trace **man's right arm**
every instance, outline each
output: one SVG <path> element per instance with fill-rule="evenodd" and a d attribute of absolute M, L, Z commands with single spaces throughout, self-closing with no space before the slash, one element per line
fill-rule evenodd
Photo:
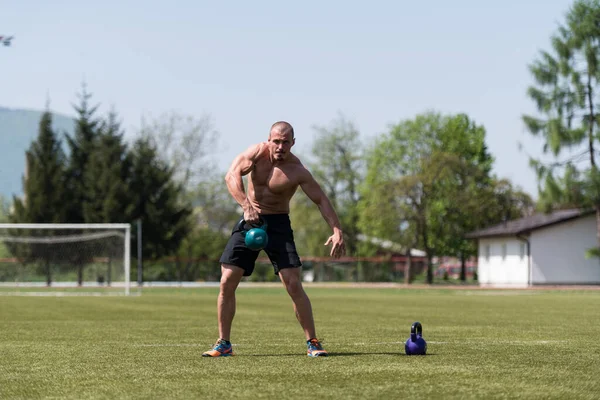
<path fill-rule="evenodd" d="M 255 223 L 259 221 L 258 214 L 254 209 L 248 199 L 245 190 L 242 177 L 250 173 L 259 155 L 263 148 L 264 144 L 261 143 L 250 147 L 235 158 L 232 163 L 226 174 L 225 179 L 229 192 L 244 211 L 244 217 L 248 223 Z"/>

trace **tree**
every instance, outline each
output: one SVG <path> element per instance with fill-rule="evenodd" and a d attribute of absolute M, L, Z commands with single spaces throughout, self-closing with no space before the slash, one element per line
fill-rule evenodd
<path fill-rule="evenodd" d="M 189 280 L 202 279 L 211 280 L 218 279 L 220 275 L 220 266 L 213 260 L 218 260 L 229 238 L 233 225 L 241 215 L 241 210 L 236 202 L 232 200 L 221 174 L 215 174 L 204 177 L 192 196 L 195 203 L 192 218 L 192 227 L 189 234 L 182 242 L 175 256 L 175 271 L 169 274 L 180 280 Z"/>
<path fill-rule="evenodd" d="M 85 210 L 90 208 L 89 202 L 93 201 L 85 176 L 98 139 L 100 122 L 94 115 L 98 107 L 97 105 L 90 108 L 89 101 L 91 94 L 87 92 L 86 85 L 82 83 L 82 93 L 77 95 L 80 100 L 79 105 L 74 105 L 77 116 L 73 136 L 66 135 L 69 152 L 68 163 L 66 173 L 66 185 L 68 196 L 64 206 L 66 213 L 66 218 L 69 223 L 85 223 Z M 85 250 L 88 244 L 81 244 L 81 251 L 74 253 L 71 262 L 76 265 L 77 273 L 77 281 L 80 286 L 83 282 L 83 266 L 92 259 L 91 252 Z"/>
<path fill-rule="evenodd" d="M 88 164 L 94 151 L 99 134 L 99 120 L 94 115 L 99 105 L 90 108 L 89 101 L 91 94 L 87 92 L 85 83 L 82 86 L 82 93 L 78 96 L 80 100 L 80 104 L 74 107 L 78 116 L 75 122 L 75 128 L 73 136 L 67 135 L 67 143 L 69 147 L 69 157 L 67 171 L 67 185 L 69 196 L 68 202 L 66 205 L 68 222 L 73 223 L 81 223 L 85 222 L 84 211 L 88 206 L 91 196 L 89 189 L 86 185 L 85 175 L 88 168 Z"/>
<path fill-rule="evenodd" d="M 116 111 L 111 110 L 107 118 L 99 123 L 97 136 L 83 175 L 83 185 L 87 199 L 82 205 L 83 218 L 86 223 L 122 223 L 130 221 L 131 201 L 132 196 L 129 186 L 129 174 L 131 166 L 131 158 L 127 146 L 123 141 L 124 134 L 121 130 Z M 106 272 L 106 281 L 110 286 L 112 279 L 112 264 L 109 260 Z"/>
<path fill-rule="evenodd" d="M 223 180 L 223 175 L 220 173 L 206 175 L 198 185 L 192 196 L 194 200 L 195 208 L 194 214 L 198 225 L 218 233 L 231 231 L 234 221 L 241 216 L 242 212 L 241 207 L 233 200 L 229 191 Z"/>
<path fill-rule="evenodd" d="M 8 222 L 10 213 L 9 210 L 9 206 L 8 202 L 3 195 L 0 194 L 0 223 L 4 223 Z"/>
<path fill-rule="evenodd" d="M 529 132 L 544 139 L 544 154 L 550 153 L 556 161 L 550 163 L 537 159 L 531 159 L 531 164 L 538 174 L 540 197 L 540 207 L 546 211 L 567 206 L 582 208 L 596 208 L 598 228 L 600 228 L 600 174 L 597 163 L 599 116 L 598 94 L 600 90 L 600 72 L 599 68 L 600 46 L 600 0 L 576 0 L 565 16 L 565 21 L 551 37 L 551 51 L 541 51 L 539 57 L 528 67 L 536 83 L 528 88 L 528 95 L 534 102 L 541 116 L 524 115 L 523 120 Z M 597 230 L 598 240 L 600 246 L 600 229 Z M 598 248 L 593 253 L 600 253 Z"/>
<path fill-rule="evenodd" d="M 461 278 L 465 281 L 466 273 L 466 260 L 470 257 L 477 254 L 477 248 L 473 242 L 465 238 L 465 233 L 488 223 L 485 216 L 486 210 L 481 205 L 485 192 L 491 190 L 492 180 L 491 172 L 494 159 L 489 152 L 485 143 L 486 132 L 484 127 L 477 124 L 466 115 L 461 114 L 447 119 L 443 128 L 440 132 L 440 145 L 436 147 L 445 155 L 452 155 L 456 158 L 452 161 L 450 170 L 451 174 L 447 179 L 436 182 L 440 195 L 432 206 L 436 211 L 431 217 L 429 222 L 435 232 L 442 232 L 434 235 L 435 246 L 441 254 L 458 257 L 461 261 Z"/>
<path fill-rule="evenodd" d="M 438 230 L 442 232 L 438 237 L 444 255 L 459 257 L 461 262 L 460 281 L 466 281 L 466 262 L 468 258 L 477 254 L 478 247 L 476 241 L 464 238 L 466 233 L 487 227 L 498 223 L 531 215 L 534 211 L 535 204 L 531 196 L 519 189 L 514 187 L 510 181 L 493 177 L 486 186 L 477 187 L 472 184 L 482 172 L 475 169 L 464 166 L 459 170 L 463 173 L 472 171 L 470 175 L 465 176 L 463 181 L 468 183 L 464 185 L 457 185 L 446 188 L 445 193 L 446 200 L 453 200 L 445 205 L 442 217 L 431 219 L 434 225 L 439 224 Z"/>
<path fill-rule="evenodd" d="M 353 123 L 347 120 L 342 114 L 327 127 L 321 126 L 314 126 L 317 135 L 312 147 L 312 154 L 314 161 L 310 163 L 310 169 L 315 178 L 319 182 L 330 199 L 339 216 L 343 228 L 347 249 L 349 255 L 356 255 L 357 251 L 358 219 L 358 211 L 357 206 L 359 199 L 358 187 L 363 178 L 363 158 L 362 151 L 363 147 L 360 141 L 360 133 Z"/>
<path fill-rule="evenodd" d="M 324 220 L 318 208 L 301 190 L 299 190 L 292 199 L 290 203 L 290 218 L 294 233 L 294 238 L 298 253 L 307 256 L 329 256 L 329 249 L 324 244 L 331 234 L 331 229 Z"/>
<path fill-rule="evenodd" d="M 173 180 L 173 170 L 160 157 L 157 149 L 148 138 L 137 138 L 132 147 L 132 163 L 129 190 L 134 194 L 131 204 L 131 219 L 141 218 L 143 222 L 143 241 L 142 254 L 144 258 L 160 258 L 174 253 L 190 231 L 190 218 L 192 211 L 190 203 L 181 196 L 183 188 Z M 135 244 L 135 232 L 132 237 Z"/>
<path fill-rule="evenodd" d="M 131 205 L 131 192 L 128 186 L 129 182 L 129 174 L 131 167 L 131 156 L 123 139 L 124 134 L 117 119 L 117 112 L 112 110 L 105 121 L 100 122 L 95 145 L 90 155 L 84 174 L 84 186 L 86 190 L 87 200 L 82 206 L 84 220 L 88 223 L 121 223 L 130 220 L 129 213 Z"/>
<path fill-rule="evenodd" d="M 197 117 L 170 112 L 149 121 L 143 118 L 140 135 L 150 141 L 159 151 L 159 155 L 173 170 L 173 177 L 185 190 L 188 194 L 194 191 L 206 175 L 213 169 L 207 158 L 216 151 L 217 135 L 211 116 L 207 114 Z"/>
<path fill-rule="evenodd" d="M 24 200 L 14 196 L 14 212 L 10 216 L 11 221 L 17 223 L 58 223 L 65 222 L 66 216 L 64 205 L 67 194 L 65 190 L 65 165 L 66 161 L 61 142 L 52 128 L 52 114 L 47 109 L 42 116 L 39 123 L 38 136 L 26 152 L 26 175 L 23 180 Z M 51 283 L 50 265 L 51 254 L 45 251 L 45 244 L 32 244 L 28 246 L 13 246 L 12 250 L 14 254 L 28 262 L 41 258 L 44 262 L 47 284 Z"/>
<path fill-rule="evenodd" d="M 467 255 L 475 250 L 469 247 L 464 235 L 481 217 L 481 210 L 469 210 L 466 204 L 477 204 L 481 189 L 489 185 L 493 159 L 485 146 L 485 130 L 474 123 L 464 114 L 445 116 L 431 111 L 393 126 L 389 133 L 378 138 L 368 152 L 366 178 L 361 188 L 361 211 L 360 226 L 366 234 L 402 243 L 407 250 L 417 245 L 424 249 L 428 257 L 427 280 L 430 284 L 433 279 L 432 260 L 435 255 Z"/>
<path fill-rule="evenodd" d="M 139 137 L 156 148 L 158 157 L 172 172 L 172 178 L 179 188 L 178 193 L 181 197 L 180 201 L 193 205 L 193 214 L 190 220 L 189 234 L 182 240 L 179 248 L 175 253 L 175 270 L 167 273 L 172 277 L 179 279 L 197 279 L 200 273 L 212 278 L 211 264 L 199 260 L 206 258 L 218 258 L 227 238 L 224 233 L 239 213 L 232 202 L 221 175 L 216 176 L 215 169 L 209 158 L 216 151 L 217 135 L 211 115 L 204 114 L 199 117 L 172 112 L 165 113 L 154 119 L 143 119 Z"/>
<path fill-rule="evenodd" d="M 36 223 L 54 223 L 63 222 L 65 215 L 63 207 L 66 193 L 64 189 L 65 177 L 65 157 L 60 140 L 52 128 L 52 115 L 49 111 L 45 111 L 40 119 L 37 139 L 32 143 L 26 153 L 26 175 L 23 180 L 24 201 L 17 197 L 14 198 L 15 212 L 13 217 L 16 222 Z"/>
<path fill-rule="evenodd" d="M 486 216 L 487 212 L 483 205 L 488 198 L 487 194 L 492 192 L 488 174 L 477 166 L 457 158 L 452 161 L 451 166 L 447 167 L 450 175 L 431 183 L 437 186 L 439 197 L 434 200 L 431 206 L 433 211 L 429 217 L 429 225 L 435 233 L 431 238 L 438 250 L 438 255 L 451 256 L 458 258 L 461 263 L 460 280 L 466 281 L 466 262 L 468 258 L 477 254 L 477 246 L 475 242 L 464 237 L 466 233 L 488 224 Z"/>
<path fill-rule="evenodd" d="M 517 219 L 532 215 L 535 211 L 535 203 L 529 194 L 514 186 L 508 179 L 496 179 L 492 180 L 492 187 L 491 198 L 482 202 L 482 208 L 486 209 L 485 223 L 476 228 L 478 229 L 496 223 Z"/>

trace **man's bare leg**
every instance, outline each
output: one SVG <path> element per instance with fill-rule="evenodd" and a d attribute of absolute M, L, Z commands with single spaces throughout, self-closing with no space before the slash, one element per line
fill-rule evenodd
<path fill-rule="evenodd" d="M 288 293 L 292 299 L 296 316 L 304 331 L 307 342 L 307 355 L 313 357 L 327 356 L 328 354 L 323 348 L 317 339 L 311 303 L 302 286 L 301 273 L 301 268 L 286 268 L 279 271 L 279 275 L 281 280 L 285 286 Z"/>
<path fill-rule="evenodd" d="M 236 266 L 222 264 L 221 266 L 222 274 L 220 282 L 220 290 L 218 298 L 218 325 L 220 338 L 229 341 L 230 339 L 232 322 L 236 311 L 236 301 L 235 292 L 243 276 L 244 270 Z"/>
<path fill-rule="evenodd" d="M 311 303 L 303 288 L 301 278 L 301 268 L 286 268 L 279 271 L 280 278 L 293 302 L 295 314 L 305 334 L 306 340 L 309 340 L 316 337 L 316 333 Z"/>
<path fill-rule="evenodd" d="M 220 290 L 217 302 L 219 338 L 219 340 L 213 349 L 203 353 L 203 357 L 216 357 L 232 355 L 233 354 L 230 341 L 231 328 L 236 309 L 236 303 L 235 292 L 243 276 L 244 270 L 238 267 L 222 263 L 221 268 L 222 273 L 220 283 Z"/>

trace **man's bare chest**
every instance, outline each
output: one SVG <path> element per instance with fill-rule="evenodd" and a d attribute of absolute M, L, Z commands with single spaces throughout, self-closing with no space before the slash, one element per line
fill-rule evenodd
<path fill-rule="evenodd" d="M 287 167 L 275 167 L 269 164 L 265 165 L 257 164 L 251 176 L 252 182 L 255 188 L 261 187 L 269 189 L 272 193 L 284 193 L 295 189 L 298 184 L 296 175 L 293 168 Z"/>

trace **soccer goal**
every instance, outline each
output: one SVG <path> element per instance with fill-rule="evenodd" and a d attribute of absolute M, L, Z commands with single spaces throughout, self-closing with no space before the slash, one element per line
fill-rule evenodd
<path fill-rule="evenodd" d="M 131 295 L 130 264 L 131 229 L 129 224 L 6 224 L 0 224 L 0 294 L 19 295 Z"/>

